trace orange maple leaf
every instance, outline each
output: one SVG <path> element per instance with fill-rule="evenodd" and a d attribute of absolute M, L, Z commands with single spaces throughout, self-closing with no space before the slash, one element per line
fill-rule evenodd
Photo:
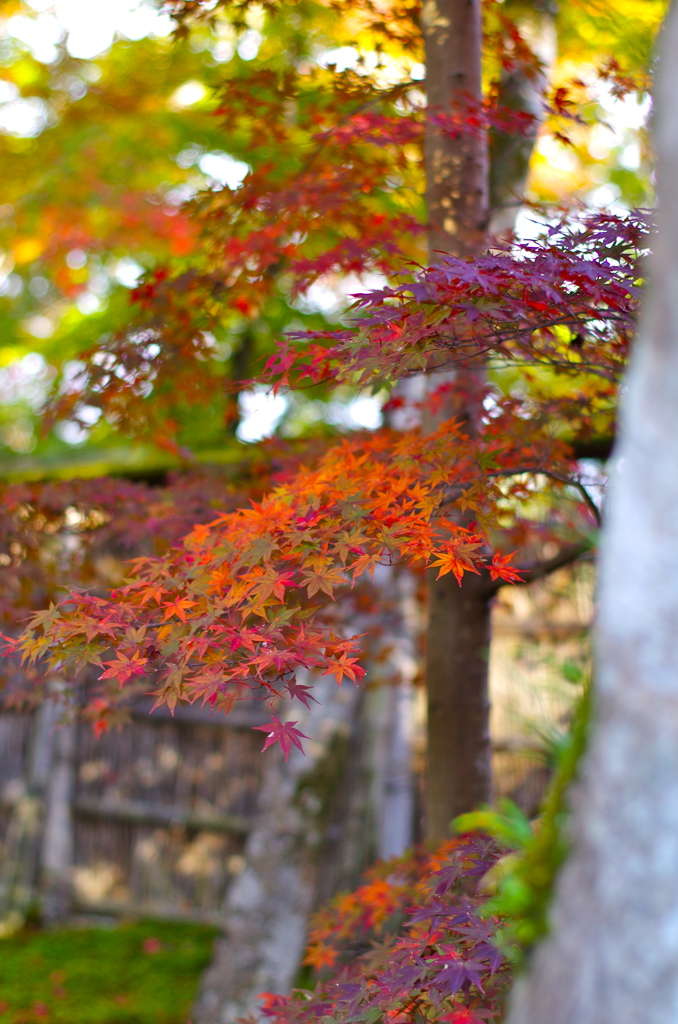
<path fill-rule="evenodd" d="M 186 613 L 188 609 L 197 605 L 197 602 L 186 598 L 179 598 L 165 606 L 163 618 L 163 623 L 175 616 L 185 623 L 187 619 Z"/>

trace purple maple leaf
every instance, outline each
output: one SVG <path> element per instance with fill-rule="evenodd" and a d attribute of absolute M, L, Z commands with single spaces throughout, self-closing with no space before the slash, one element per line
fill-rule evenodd
<path fill-rule="evenodd" d="M 291 698 L 297 698 L 308 708 L 310 708 L 310 700 L 319 703 L 315 697 L 311 694 L 311 687 L 297 683 L 294 679 L 287 684 L 286 689 Z"/>
<path fill-rule="evenodd" d="M 458 880 L 462 869 L 458 863 L 453 864 L 437 871 L 434 874 L 439 880 L 435 888 L 435 896 L 443 896 Z"/>

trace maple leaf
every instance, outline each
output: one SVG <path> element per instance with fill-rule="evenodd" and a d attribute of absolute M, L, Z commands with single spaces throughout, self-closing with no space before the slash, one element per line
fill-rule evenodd
<path fill-rule="evenodd" d="M 437 988 L 449 995 L 454 995 L 465 982 L 473 984 L 482 992 L 481 974 L 486 970 L 485 965 L 477 958 L 462 959 L 458 951 L 452 946 L 445 944 L 443 955 L 430 958 L 429 962 L 436 965 L 441 965 L 441 969 L 435 976 L 434 983 Z"/>
<path fill-rule="evenodd" d="M 90 703 L 88 710 L 88 718 L 92 721 L 95 734 L 98 740 L 102 734 L 110 729 L 109 707 L 106 701 L 100 698 L 94 698 Z"/>
<path fill-rule="evenodd" d="M 452 571 L 461 586 L 462 579 L 465 572 L 473 572 L 477 574 L 480 572 L 468 558 L 459 555 L 458 551 L 453 549 L 439 555 L 438 558 L 431 562 L 431 567 L 439 567 L 439 571 L 436 578 L 438 579 Z"/>
<path fill-rule="evenodd" d="M 196 524 L 187 539 L 187 543 L 191 545 L 200 546 L 204 545 L 207 540 L 210 536 L 212 532 L 212 528 L 211 524 Z"/>
<path fill-rule="evenodd" d="M 434 876 L 439 880 L 434 888 L 435 895 L 440 896 L 444 895 L 459 879 L 461 872 L 461 865 L 456 861 L 451 864 L 435 872 Z"/>
<path fill-rule="evenodd" d="M 303 963 L 318 971 L 324 968 L 332 968 L 336 963 L 339 954 L 338 950 L 326 945 L 320 944 L 310 944 L 305 955 Z"/>
<path fill-rule="evenodd" d="M 163 622 L 175 616 L 185 623 L 187 618 L 187 613 L 189 609 L 196 606 L 197 602 L 187 598 L 178 598 L 173 602 L 168 603 L 164 607 Z"/>
<path fill-rule="evenodd" d="M 517 552 L 515 551 L 504 556 L 498 552 L 494 554 L 489 570 L 492 580 L 501 579 L 508 583 L 515 583 L 520 582 L 525 571 L 516 568 L 508 564 Z"/>
<path fill-rule="evenodd" d="M 262 992 L 257 995 L 262 1004 L 262 1008 L 265 1014 L 271 1015 L 268 1011 L 285 1005 L 286 998 L 276 993 Z M 252 1015 L 249 1020 L 245 1017 L 245 1024 L 254 1024 L 256 1019 Z"/>
<path fill-rule="evenodd" d="M 267 732 L 267 737 L 263 747 L 263 751 L 277 743 L 279 743 L 287 763 L 291 750 L 292 743 L 304 754 L 303 747 L 300 741 L 304 738 L 310 738 L 295 728 L 297 721 L 282 723 L 277 716 L 273 715 L 271 722 L 264 725 L 254 726 L 255 730 Z"/>
<path fill-rule="evenodd" d="M 154 601 L 160 605 L 163 595 L 167 593 L 167 589 L 157 584 L 145 589 L 140 602 L 141 606 L 145 605 L 150 601 Z"/>
<path fill-rule="evenodd" d="M 324 672 L 325 675 L 334 675 L 340 686 L 345 675 L 357 684 L 367 672 L 359 665 L 357 658 L 350 658 L 344 653 L 339 659 L 331 663 Z"/>
<path fill-rule="evenodd" d="M 307 708 L 311 708 L 309 701 L 314 701 L 315 703 L 319 703 L 316 698 L 312 695 L 311 687 L 297 683 L 295 679 L 287 683 L 286 689 L 290 696 L 290 697 L 299 699 Z"/>
<path fill-rule="evenodd" d="M 438 1020 L 450 1022 L 450 1024 L 486 1024 L 488 1014 L 474 1010 L 468 1007 L 461 1007 L 463 1008 L 454 1009 L 445 1014 L 441 1015 Z"/>
<path fill-rule="evenodd" d="M 148 658 L 142 656 L 139 651 L 135 651 L 133 655 L 129 657 L 123 654 L 118 659 L 102 663 L 107 667 L 100 675 L 99 679 L 114 678 L 118 678 L 120 687 L 130 678 L 137 675 L 144 675 L 145 667 L 148 662 Z"/>
<path fill-rule="evenodd" d="M 339 585 L 345 583 L 346 579 L 343 573 L 338 569 L 325 569 L 321 568 L 307 571 L 304 574 L 309 598 L 314 595 L 319 591 L 326 593 L 329 597 L 333 597 L 333 585 Z"/>
<path fill-rule="evenodd" d="M 365 553 L 358 556 L 350 565 L 350 570 L 353 574 L 353 583 L 367 570 L 373 575 L 375 567 L 380 562 L 380 554 L 369 554 Z"/>

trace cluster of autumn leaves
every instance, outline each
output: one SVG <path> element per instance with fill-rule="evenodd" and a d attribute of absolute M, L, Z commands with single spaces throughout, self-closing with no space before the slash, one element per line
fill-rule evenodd
<path fill-rule="evenodd" d="M 158 700 L 174 708 L 177 700 L 206 701 L 216 710 L 230 711 L 236 701 L 256 695 L 275 703 L 280 696 L 298 697 L 293 680 L 300 669 L 333 674 L 338 682 L 361 680 L 359 637 L 342 637 L 327 619 L 328 606 L 338 588 L 350 588 L 379 565 L 397 562 L 437 568 L 439 575 L 487 572 L 492 581 L 514 582 L 522 577 L 510 554 L 491 546 L 503 514 L 505 536 L 516 530 L 525 545 L 528 520 L 518 523 L 510 505 L 530 494 L 529 474 L 562 466 L 563 482 L 553 484 L 568 492 L 567 446 L 544 433 L 538 446 L 533 431 L 507 439 L 506 422 L 498 412 L 481 437 L 469 438 L 461 426 L 446 422 L 433 433 L 381 431 L 331 447 L 314 468 L 304 467 L 249 508 L 221 513 L 215 520 L 197 525 L 180 544 L 161 555 L 134 560 L 130 580 L 104 597 L 73 590 L 55 606 L 37 614 L 19 644 L 30 663 L 40 658 L 56 670 L 68 663 L 100 665 L 100 680 L 113 680 L 122 688 L 130 681 L 151 675 Z M 574 517 L 594 528 L 590 514 L 579 497 L 564 503 Z M 521 422 L 513 407 L 505 413 Z"/>
<path fill-rule="evenodd" d="M 297 990 L 290 996 L 263 995 L 263 1014 L 275 1024 L 307 1024 L 324 1016 L 339 1021 L 379 1019 L 445 1021 L 457 1024 L 480 1024 L 501 1019 L 503 1001 L 510 983 L 511 949 L 502 950 L 498 944 L 500 920 L 489 912 L 486 881 L 505 850 L 481 835 L 468 835 L 444 843 L 432 853 L 419 850 L 412 855 L 377 865 L 354 892 L 335 898 L 314 917 L 305 962 L 315 970 L 318 983 L 313 991 Z"/>
<path fill-rule="evenodd" d="M 484 369 L 516 362 L 523 368 L 544 367 L 566 376 L 595 374 L 599 401 L 604 380 L 611 385 L 607 398 L 614 402 L 614 389 L 626 363 L 640 294 L 639 258 L 647 253 L 651 221 L 648 211 L 633 211 L 623 217 L 605 212 L 562 217 L 535 241 L 496 241 L 491 252 L 467 261 L 447 254 L 435 268 L 412 268 L 405 281 L 355 296 L 355 315 L 347 329 L 295 332 L 266 363 L 265 378 L 276 384 L 309 379 L 316 383 L 329 377 L 363 386 L 372 386 L 439 366 Z"/>

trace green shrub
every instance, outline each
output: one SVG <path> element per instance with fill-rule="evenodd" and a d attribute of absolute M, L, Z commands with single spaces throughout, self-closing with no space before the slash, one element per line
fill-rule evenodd
<path fill-rule="evenodd" d="M 455 819 L 455 829 L 462 834 L 477 831 L 490 835 L 509 852 L 495 868 L 489 881 L 496 893 L 485 903 L 485 912 L 499 917 L 503 924 L 497 937 L 507 954 L 523 959 L 535 943 L 548 932 L 548 916 L 555 880 L 568 852 L 567 822 L 569 815 L 568 791 L 577 774 L 581 758 L 585 751 L 590 717 L 590 689 L 587 685 L 575 711 L 571 729 L 554 750 L 556 769 L 539 817 L 534 826 L 519 808 L 507 800 L 498 802 L 497 808 L 487 807 Z"/>

